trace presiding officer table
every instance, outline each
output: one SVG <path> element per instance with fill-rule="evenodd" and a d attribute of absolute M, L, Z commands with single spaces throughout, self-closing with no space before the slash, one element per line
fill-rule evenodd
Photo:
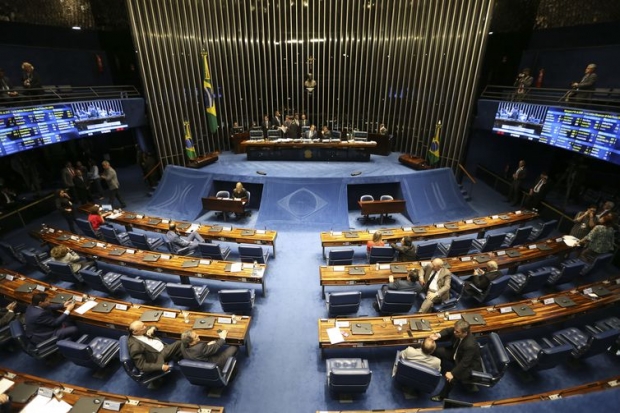
<path fill-rule="evenodd" d="M 472 254 L 458 257 L 444 258 L 444 261 L 451 272 L 456 275 L 469 275 L 483 263 L 491 259 L 495 260 L 500 268 L 509 268 L 513 270 L 520 265 L 530 262 L 544 259 L 553 255 L 564 256 L 571 252 L 575 247 L 570 247 L 560 238 L 551 238 L 534 243 L 512 248 L 485 253 Z M 421 268 L 426 261 L 414 261 L 412 262 L 395 262 L 391 264 L 331 266 L 320 266 L 319 270 L 320 276 L 320 283 L 324 295 L 326 286 L 339 286 L 387 284 L 389 276 L 393 275 L 395 279 L 405 279 L 409 271 Z M 398 273 L 393 273 L 391 268 L 395 265 L 405 267 L 406 271 Z M 360 275 L 353 275 L 349 273 L 353 269 L 365 272 Z"/>
<path fill-rule="evenodd" d="M 247 154 L 247 160 L 282 160 L 305 161 L 369 161 L 373 148 L 377 146 L 377 143 L 373 141 L 345 141 L 333 140 L 329 142 L 293 140 L 280 139 L 272 141 L 254 140 L 248 140 L 241 142 L 241 147 Z"/>
<path fill-rule="evenodd" d="M 258 264 L 255 272 L 252 264 L 196 258 L 189 256 L 182 256 L 150 251 L 145 251 L 102 242 L 96 239 L 78 236 L 52 227 L 38 231 L 31 232 L 32 236 L 52 245 L 64 245 L 79 254 L 94 259 L 122 266 L 128 266 L 155 272 L 179 275 L 182 283 L 189 283 L 188 277 L 192 277 L 231 282 L 261 284 L 263 296 L 266 296 L 265 274 L 266 264 Z M 234 265 L 240 266 L 239 271 L 231 271 Z"/>
<path fill-rule="evenodd" d="M 47 292 L 52 299 L 58 295 L 64 296 L 64 300 L 74 297 L 76 301 L 76 306 L 70 317 L 78 323 L 125 332 L 132 321 L 140 319 L 146 312 L 158 312 L 162 318 L 152 324 L 157 326 L 159 336 L 175 339 L 180 339 L 181 334 L 192 327 L 195 321 L 207 317 L 213 317 L 215 321 L 212 329 L 197 329 L 197 334 L 208 339 L 218 339 L 217 329 L 228 330 L 226 344 L 246 347 L 246 352 L 250 355 L 251 345 L 249 331 L 251 316 L 232 316 L 227 314 L 207 313 L 192 311 L 181 311 L 175 308 L 165 308 L 128 302 L 109 297 L 89 296 L 78 291 L 65 289 L 40 281 L 3 268 L 0 272 L 3 276 L 0 282 L 0 294 L 27 305 L 31 304 L 32 294 L 38 292 Z M 89 301 L 95 301 L 110 309 L 110 312 L 98 312 L 91 309 L 82 314 L 79 313 L 80 307 Z M 146 325 L 152 323 L 145 320 Z"/>
<path fill-rule="evenodd" d="M 405 200 L 385 200 L 363 201 L 359 200 L 358 203 L 360 207 L 361 211 L 361 215 L 367 216 L 372 215 L 380 214 L 380 224 L 383 224 L 384 217 L 391 213 L 401 213 L 405 212 Z"/>

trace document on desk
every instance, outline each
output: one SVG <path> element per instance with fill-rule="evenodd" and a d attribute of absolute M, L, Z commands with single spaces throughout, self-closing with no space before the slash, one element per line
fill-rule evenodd
<path fill-rule="evenodd" d="M 97 305 L 97 302 L 93 300 L 92 301 L 88 301 L 83 304 L 77 309 L 76 308 L 75 312 L 82 315 L 86 313 L 88 311 L 93 308 Z"/>
<path fill-rule="evenodd" d="M 21 410 L 22 413 L 39 413 L 44 411 L 47 413 L 65 413 L 69 412 L 72 408 L 72 406 L 66 402 L 61 400 L 60 401 L 54 398 L 49 398 L 44 396 L 38 395 Z"/>
<path fill-rule="evenodd" d="M 242 263 L 234 263 L 230 264 L 227 264 L 225 268 L 225 271 L 230 272 L 241 272 L 242 268 Z"/>
<path fill-rule="evenodd" d="M 331 344 L 336 344 L 345 341 L 344 337 L 338 327 L 333 327 L 335 328 L 330 328 L 326 330 Z"/>
<path fill-rule="evenodd" d="M 199 229 L 200 225 L 201 224 L 193 223 L 192 223 L 188 229 L 185 231 L 189 232 L 193 232 Z"/>
<path fill-rule="evenodd" d="M 1 380 L 0 378 L 0 394 L 3 394 L 10 388 L 14 385 L 14 382 L 6 378 L 2 378 Z"/>

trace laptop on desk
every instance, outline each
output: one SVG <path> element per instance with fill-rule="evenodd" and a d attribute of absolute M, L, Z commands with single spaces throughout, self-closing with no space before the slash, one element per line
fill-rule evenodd
<path fill-rule="evenodd" d="M 30 283 L 26 283 L 19 286 L 19 287 L 15 289 L 15 291 L 20 292 L 24 292 L 26 293 L 34 291 L 36 288 L 37 284 Z"/>
<path fill-rule="evenodd" d="M 81 397 L 73 406 L 71 410 L 72 413 L 94 413 L 98 412 L 100 408 L 103 403 L 103 397 Z"/>
<path fill-rule="evenodd" d="M 511 258 L 519 257 L 522 254 L 517 250 L 509 250 L 505 253 Z"/>
<path fill-rule="evenodd" d="M 374 334 L 372 330 L 372 324 L 370 323 L 353 323 L 352 322 L 351 327 L 352 334 L 357 335 L 370 335 Z"/>
<path fill-rule="evenodd" d="M 117 256 L 119 256 L 125 253 L 125 249 L 120 248 L 116 248 L 110 251 L 110 255 Z"/>
<path fill-rule="evenodd" d="M 61 235 L 57 237 L 56 236 L 56 240 L 62 241 L 66 241 L 70 239 L 70 236 L 65 234 L 63 234 Z"/>
<path fill-rule="evenodd" d="M 410 329 L 413 331 L 430 331 L 431 329 L 430 323 L 427 320 L 424 319 L 420 320 L 410 320 L 409 325 L 410 323 Z"/>
<path fill-rule="evenodd" d="M 194 329 L 212 329 L 214 325 L 215 321 L 215 317 L 209 316 L 211 317 L 206 317 L 200 318 L 196 320 L 193 326 Z"/>
<path fill-rule="evenodd" d="M 161 219 L 153 218 L 152 218 L 148 220 L 148 224 L 151 225 L 159 225 L 157 224 L 161 223 Z"/>
<path fill-rule="evenodd" d="M 111 204 L 102 204 L 101 206 L 101 210 L 105 212 L 108 212 L 113 210 L 113 209 Z"/>
<path fill-rule="evenodd" d="M 489 261 L 491 259 L 488 254 L 487 256 L 486 254 L 484 255 L 479 255 L 474 257 L 474 260 L 478 262 L 479 263 L 485 263 Z"/>
<path fill-rule="evenodd" d="M 446 223 L 444 226 L 445 228 L 450 229 L 458 229 L 458 224 L 454 223 Z"/>
<path fill-rule="evenodd" d="M 209 228 L 208 232 L 217 233 L 222 231 L 222 227 L 220 226 L 213 226 Z"/>
<path fill-rule="evenodd" d="M 200 261 L 198 260 L 187 260 L 182 263 L 182 267 L 185 268 L 191 268 L 196 267 L 198 266 Z"/>
<path fill-rule="evenodd" d="M 530 306 L 526 305 L 515 305 L 517 306 L 512 306 L 512 310 L 520 317 L 524 316 L 528 316 L 535 315 L 535 313 Z"/>
<path fill-rule="evenodd" d="M 485 319 L 484 318 L 481 314 L 477 313 L 464 313 L 461 317 L 471 325 L 485 325 L 486 323 Z"/>
<path fill-rule="evenodd" d="M 72 294 L 62 293 L 61 294 L 57 294 L 50 302 L 56 304 L 63 304 L 73 298 L 73 296 Z"/>
<path fill-rule="evenodd" d="M 348 272 L 350 276 L 351 275 L 365 275 L 366 273 L 365 269 L 364 268 L 356 267 L 350 267 Z"/>
<path fill-rule="evenodd" d="M 92 241 L 88 241 L 88 242 L 82 244 L 79 246 L 86 248 L 92 248 L 96 246 L 96 243 Z"/>
<path fill-rule="evenodd" d="M 149 409 L 149 413 L 176 413 L 178 412 L 178 408 L 176 407 L 152 407 Z"/>
<path fill-rule="evenodd" d="M 477 225 L 484 225 L 486 224 L 486 220 L 482 219 L 475 219 L 473 222 Z"/>
<path fill-rule="evenodd" d="M 242 236 L 253 236 L 255 234 L 255 230 L 243 230 L 241 233 Z"/>
<path fill-rule="evenodd" d="M 407 269 L 405 265 L 391 265 L 390 269 L 392 273 L 398 274 L 401 273 L 408 273 Z"/>
<path fill-rule="evenodd" d="M 358 234 L 356 232 L 352 232 L 348 231 L 350 232 L 344 232 L 345 238 L 358 238 Z"/>
<path fill-rule="evenodd" d="M 155 262 L 159 259 L 160 255 L 154 254 L 148 254 L 144 256 L 143 261 L 148 262 Z"/>
<path fill-rule="evenodd" d="M 552 249 L 551 247 L 546 244 L 542 243 L 541 244 L 537 244 L 537 248 L 542 251 L 547 251 Z"/>
<path fill-rule="evenodd" d="M 418 227 L 414 227 L 413 230 L 413 232 L 418 233 L 423 233 L 427 232 L 426 228 Z"/>
<path fill-rule="evenodd" d="M 150 310 L 144 312 L 140 318 L 140 321 L 147 322 L 158 322 L 162 315 L 162 311 Z"/>
<path fill-rule="evenodd" d="M 574 301 L 569 298 L 565 296 L 559 296 L 561 297 L 556 297 L 554 300 L 557 304 L 564 308 L 575 306 L 576 304 Z"/>
<path fill-rule="evenodd" d="M 15 403 L 25 403 L 39 390 L 39 386 L 29 384 L 25 383 L 17 383 L 8 393 L 8 397 L 9 395 L 11 401 Z"/>
<path fill-rule="evenodd" d="M 93 313 L 94 312 L 103 313 L 108 313 L 112 311 L 115 307 L 115 305 L 111 303 L 99 302 L 96 306 L 92 308 Z"/>
<path fill-rule="evenodd" d="M 607 296 L 612 294 L 610 290 L 609 290 L 603 286 L 599 285 L 592 287 L 592 292 L 596 294 L 597 296 L 602 297 Z"/>

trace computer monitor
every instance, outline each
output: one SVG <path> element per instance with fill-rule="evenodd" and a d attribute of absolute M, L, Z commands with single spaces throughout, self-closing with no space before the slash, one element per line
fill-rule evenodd
<path fill-rule="evenodd" d="M 261 140 L 264 138 L 262 129 L 254 129 L 250 130 L 250 140 Z"/>
<path fill-rule="evenodd" d="M 356 141 L 366 141 L 368 137 L 368 132 L 364 131 L 354 131 L 353 134 L 353 139 Z"/>
<path fill-rule="evenodd" d="M 268 139 L 271 140 L 276 140 L 281 138 L 281 131 L 278 129 L 274 129 L 276 130 L 269 130 L 268 133 Z"/>

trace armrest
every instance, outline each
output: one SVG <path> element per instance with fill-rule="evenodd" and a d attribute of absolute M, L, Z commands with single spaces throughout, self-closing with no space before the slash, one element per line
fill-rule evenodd
<path fill-rule="evenodd" d="M 490 382 L 493 380 L 493 376 L 487 373 L 478 371 L 472 371 L 471 374 L 470 380 L 473 381 L 477 382 L 486 383 Z"/>
<path fill-rule="evenodd" d="M 548 338 L 543 338 L 542 341 L 546 348 L 552 348 L 557 346 L 557 343 L 555 343 L 551 340 Z"/>
<path fill-rule="evenodd" d="M 57 337 L 53 336 L 48 339 L 43 341 L 35 346 L 36 349 L 38 350 L 54 346 L 57 343 L 58 339 Z"/>
<path fill-rule="evenodd" d="M 88 339 L 88 334 L 83 334 L 77 341 L 76 339 L 76 343 L 85 344 Z"/>
<path fill-rule="evenodd" d="M 585 329 L 590 335 L 595 335 L 603 331 L 593 326 L 587 325 L 586 324 Z"/>
<path fill-rule="evenodd" d="M 230 371 L 235 368 L 234 367 L 236 363 L 236 359 L 233 357 L 229 357 L 226 361 L 226 362 L 222 370 L 222 374 L 225 376 L 228 375 L 229 371 Z"/>

